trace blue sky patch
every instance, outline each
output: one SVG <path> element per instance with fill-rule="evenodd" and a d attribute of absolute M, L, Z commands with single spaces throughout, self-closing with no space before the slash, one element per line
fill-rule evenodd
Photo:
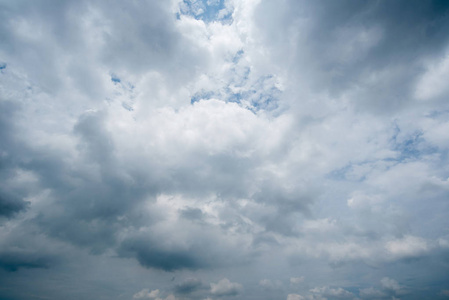
<path fill-rule="evenodd" d="M 233 58 L 232 62 L 236 64 L 237 63 L 238 63 L 244 54 L 244 50 L 240 49 L 242 50 L 237 51 L 236 55 Z"/>
<path fill-rule="evenodd" d="M 111 75 L 111 81 L 114 83 L 120 83 L 121 82 L 120 78 L 119 78 L 115 75 Z"/>
<path fill-rule="evenodd" d="M 191 99 L 190 103 L 193 104 L 201 100 L 205 99 L 207 100 L 212 98 L 214 94 L 212 91 L 201 91 L 199 92 L 194 94 L 191 98 Z"/>
<path fill-rule="evenodd" d="M 223 15 L 219 15 L 221 10 L 225 9 L 225 4 L 224 0 L 184 0 L 181 4 L 181 14 L 190 15 L 196 19 L 201 20 L 208 22 L 228 20 L 232 17 L 232 13 L 228 13 Z M 176 16 L 179 18 L 179 15 Z"/>

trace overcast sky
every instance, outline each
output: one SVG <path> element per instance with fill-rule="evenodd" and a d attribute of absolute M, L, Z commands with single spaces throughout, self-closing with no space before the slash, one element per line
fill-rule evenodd
<path fill-rule="evenodd" d="M 423 0 L 324 1 L 280 0 L 135 0 L 131 1 L 45 0 L 0 0 L 0 300 L 60 299 L 73 300 L 224 300 L 449 299 L 449 1 Z"/>

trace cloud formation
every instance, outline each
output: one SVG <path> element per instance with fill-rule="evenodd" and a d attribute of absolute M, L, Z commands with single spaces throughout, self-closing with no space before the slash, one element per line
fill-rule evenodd
<path fill-rule="evenodd" d="M 234 296 L 240 293 L 243 289 L 242 285 L 238 283 L 231 282 L 229 279 L 226 278 L 222 279 L 217 283 L 211 283 L 211 294 L 217 296 L 221 297 L 224 296 Z"/>
<path fill-rule="evenodd" d="M 0 1 L 0 262 L 1 298 L 18 300 L 36 297 L 62 299 L 217 299 L 221 298 L 250 299 L 443 299 L 447 293 L 449 258 L 449 217 L 448 120 L 449 28 L 449 5 L 444 1 L 353 1 L 183 0 L 112 3 L 108 1 L 17 1 Z"/>

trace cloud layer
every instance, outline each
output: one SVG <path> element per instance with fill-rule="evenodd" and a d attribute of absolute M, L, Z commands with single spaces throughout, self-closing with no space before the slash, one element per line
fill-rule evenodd
<path fill-rule="evenodd" d="M 0 261 L 1 299 L 175 299 L 444 299 L 448 295 L 449 241 L 449 182 L 448 151 L 449 113 L 447 79 L 449 75 L 449 6 L 443 1 L 348 1 L 188 0 L 116 2 L 102 1 L 0 1 Z"/>

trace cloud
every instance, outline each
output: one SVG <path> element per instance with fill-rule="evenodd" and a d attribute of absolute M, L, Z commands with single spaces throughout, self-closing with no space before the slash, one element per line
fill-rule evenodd
<path fill-rule="evenodd" d="M 387 277 L 385 277 L 380 280 L 381 287 L 377 288 L 371 287 L 363 289 L 360 289 L 359 294 L 362 299 L 399 299 L 395 297 L 408 294 L 408 291 L 395 280 Z"/>
<path fill-rule="evenodd" d="M 203 213 L 201 209 L 197 208 L 192 208 L 188 207 L 182 210 L 180 215 L 184 218 L 192 220 L 196 220 L 201 221 L 203 217 Z"/>
<path fill-rule="evenodd" d="M 5 146 L 2 147 L 1 157 L 2 161 L 2 167 L 0 170 L 0 177 L 2 182 L 0 185 L 0 218 L 4 217 L 9 218 L 21 211 L 26 209 L 28 205 L 27 201 L 23 200 L 27 193 L 17 187 L 11 186 L 11 181 L 21 175 L 15 167 L 14 159 L 9 156 L 10 151 L 15 151 L 16 146 L 15 139 L 13 134 L 16 129 L 13 123 L 15 115 L 20 109 L 18 105 L 11 101 L 2 101 L 0 104 L 0 137 Z"/>
<path fill-rule="evenodd" d="M 180 294 L 189 294 L 201 288 L 202 284 L 201 280 L 200 280 L 196 278 L 188 278 L 181 282 L 182 283 L 176 285 L 174 289 L 175 293 Z"/>
<path fill-rule="evenodd" d="M 311 293 L 317 295 L 321 296 L 334 298 L 339 299 L 348 299 L 354 297 L 353 293 L 350 292 L 342 288 L 333 288 L 325 286 L 323 287 L 317 287 L 313 289 L 310 290 Z"/>
<path fill-rule="evenodd" d="M 362 298 L 363 299 L 381 299 L 387 297 L 387 295 L 383 292 L 379 290 L 372 287 L 368 288 L 362 289 L 360 291 L 360 295 Z"/>
<path fill-rule="evenodd" d="M 17 273 L 24 269 L 49 269 L 57 266 L 64 262 L 64 257 L 62 253 L 71 253 L 71 249 L 65 245 L 46 236 L 40 233 L 32 233 L 32 229 L 28 228 L 31 224 L 12 225 L 8 223 L 3 223 L 3 227 L 8 227 L 8 230 L 2 230 L 0 237 L 0 267 L 6 271 Z"/>
<path fill-rule="evenodd" d="M 421 238 L 412 236 L 406 236 L 401 239 L 393 240 L 386 243 L 386 248 L 393 256 L 398 257 L 416 257 L 425 254 L 429 249 L 429 248 L 425 240 Z"/>
<path fill-rule="evenodd" d="M 431 64 L 427 66 L 427 70 L 422 76 L 417 85 L 415 93 L 415 97 L 421 100 L 429 100 L 435 98 L 440 97 L 444 95 L 448 92 L 446 85 L 441 82 L 441 78 L 443 78 L 449 74 L 449 56 L 445 54 L 440 61 Z"/>
<path fill-rule="evenodd" d="M 287 299 L 288 300 L 300 300 L 307 299 L 302 296 L 298 294 L 288 294 Z"/>
<path fill-rule="evenodd" d="M 22 210 L 26 209 L 28 203 L 19 198 L 17 198 L 12 195 L 4 194 L 0 194 L 0 216 L 6 217 L 10 217 L 19 212 Z"/>
<path fill-rule="evenodd" d="M 151 241 L 139 240 L 130 240 L 123 242 L 119 251 L 124 256 L 135 255 L 140 264 L 146 267 L 151 267 L 168 271 L 186 268 L 189 269 L 198 269 L 208 266 L 201 258 L 201 256 L 195 253 L 194 249 L 188 248 L 184 249 L 170 248 L 155 248 L 154 244 L 158 244 Z"/>
<path fill-rule="evenodd" d="M 282 282 L 279 280 L 274 281 L 267 279 L 263 279 L 259 281 L 259 286 L 260 286 L 265 289 L 268 290 L 278 289 L 282 288 Z"/>
<path fill-rule="evenodd" d="M 248 241 L 244 241 L 241 237 L 227 236 L 222 228 L 214 226 L 209 223 L 199 223 L 188 220 L 179 219 L 177 214 L 180 211 L 169 202 L 162 204 L 163 200 L 169 200 L 160 196 L 161 206 L 157 204 L 150 207 L 153 212 L 160 211 L 170 215 L 172 210 L 174 219 L 169 218 L 161 220 L 154 225 L 135 231 L 130 230 L 123 238 L 118 246 L 117 251 L 121 257 L 135 257 L 143 267 L 172 271 L 186 269 L 196 270 L 216 268 L 225 265 L 244 264 L 254 259 L 253 252 Z"/>
<path fill-rule="evenodd" d="M 235 296 L 239 294 L 243 291 L 243 287 L 241 284 L 229 281 L 230 280 L 226 278 L 222 278 L 218 283 L 211 283 L 211 294 L 217 296 L 221 297 L 222 296 Z"/>
<path fill-rule="evenodd" d="M 146 299 L 144 298 L 154 299 L 158 297 L 160 293 L 160 292 L 158 289 L 150 291 L 149 289 L 144 289 L 139 292 L 133 295 L 133 298 L 136 299 Z"/>
<path fill-rule="evenodd" d="M 393 279 L 387 278 L 389 277 L 385 277 L 381 279 L 381 284 L 384 289 L 389 290 L 396 292 L 400 290 L 401 288 L 397 282 Z"/>
<path fill-rule="evenodd" d="M 290 278 L 290 283 L 293 284 L 298 284 L 304 282 L 305 277 L 303 276 L 299 277 L 294 277 Z"/>
<path fill-rule="evenodd" d="M 0 253 L 0 267 L 7 271 L 14 272 L 22 268 L 48 268 L 53 264 L 55 260 L 52 256 L 43 254 L 29 249 L 19 249 L 15 248 L 8 251 L 2 250 Z"/>
<path fill-rule="evenodd" d="M 140 298 L 169 299 L 199 299 L 233 296 L 237 299 L 295 299 L 354 298 L 379 299 L 406 296 L 411 299 L 431 298 L 447 289 L 447 222 L 449 128 L 447 95 L 449 6 L 441 1 L 345 1 L 337 4 L 326 1 L 204 0 L 137 1 L 129 3 L 81 0 L 80 1 L 0 1 L 0 277 L 7 288 L 0 290 L 0 299 L 29 299 L 36 295 L 57 299 Z"/>
<path fill-rule="evenodd" d="M 152 290 L 151 291 L 148 289 L 144 289 L 139 292 L 133 295 L 133 299 L 146 299 L 165 300 L 176 300 L 176 298 L 173 294 L 169 294 L 167 297 L 163 298 L 161 298 L 161 294 L 159 290 L 160 289 Z"/>

